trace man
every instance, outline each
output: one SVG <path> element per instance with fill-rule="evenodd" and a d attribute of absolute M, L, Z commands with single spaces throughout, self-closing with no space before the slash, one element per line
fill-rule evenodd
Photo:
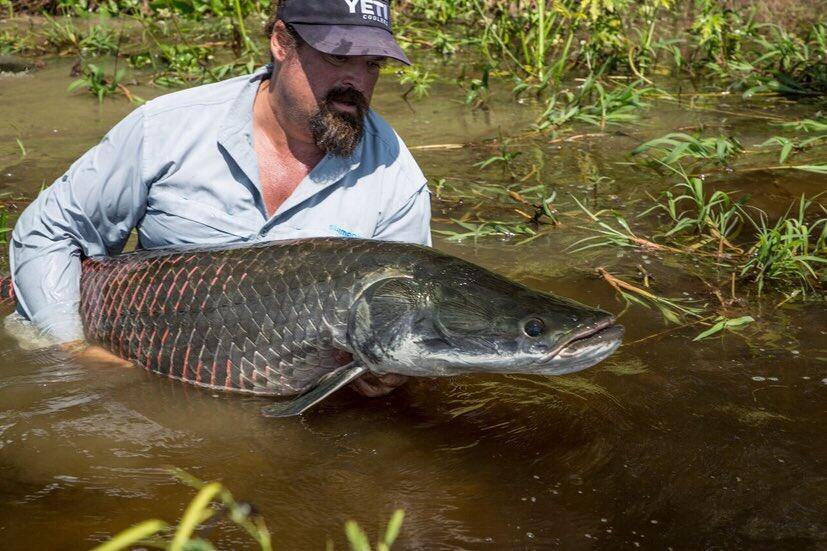
<path fill-rule="evenodd" d="M 211 244 L 336 235 L 405 241 L 430 244 L 430 204 L 425 178 L 402 141 L 382 119 L 368 108 L 381 67 L 388 57 L 410 64 L 391 34 L 388 4 L 379 0 L 282 0 L 267 27 L 273 64 L 257 73 L 160 97 L 134 110 L 39 197 L 21 216 L 13 232 L 10 259 L 20 313 L 66 349 L 82 348 L 85 358 L 114 359 L 102 349 L 85 346 L 78 308 L 81 257 L 120 253 L 132 229 L 136 227 L 142 248 L 160 248 L 192 243 Z M 356 389 L 367 395 L 381 395 L 404 380 L 391 376 L 383 381 L 358 380 Z"/>

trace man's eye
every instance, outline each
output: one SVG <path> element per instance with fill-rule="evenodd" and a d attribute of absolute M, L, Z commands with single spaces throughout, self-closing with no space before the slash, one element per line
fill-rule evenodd
<path fill-rule="evenodd" d="M 380 70 L 387 64 L 387 60 L 383 58 L 378 58 L 380 59 L 376 59 L 368 61 L 368 64 L 371 69 Z"/>
<path fill-rule="evenodd" d="M 340 66 L 347 62 L 348 58 L 347 56 L 341 55 L 325 54 L 324 57 L 329 63 L 336 66 Z"/>

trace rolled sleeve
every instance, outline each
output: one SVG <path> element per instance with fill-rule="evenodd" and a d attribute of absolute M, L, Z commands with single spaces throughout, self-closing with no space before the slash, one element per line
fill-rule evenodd
<path fill-rule="evenodd" d="M 10 265 L 20 312 L 55 341 L 64 342 L 82 339 L 84 335 L 79 312 L 81 263 L 82 257 L 115 254 L 121 251 L 132 229 L 144 214 L 148 189 L 142 176 L 143 148 L 143 113 L 140 107 L 114 127 L 101 142 L 76 161 L 64 175 L 48 188 L 24 211 L 13 230 L 10 251 Z"/>

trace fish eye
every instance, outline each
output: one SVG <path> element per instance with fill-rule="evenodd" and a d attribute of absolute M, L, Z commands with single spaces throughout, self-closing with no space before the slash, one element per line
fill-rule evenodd
<path fill-rule="evenodd" d="M 526 335 L 530 337 L 538 337 L 544 332 L 545 326 L 544 322 L 541 319 L 533 318 L 524 323 L 523 330 Z"/>

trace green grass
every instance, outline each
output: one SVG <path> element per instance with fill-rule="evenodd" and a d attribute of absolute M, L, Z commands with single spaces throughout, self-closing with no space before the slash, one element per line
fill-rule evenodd
<path fill-rule="evenodd" d="M 398 72 L 398 81 L 400 85 L 407 88 L 402 95 L 403 99 L 407 99 L 409 96 L 420 99 L 428 95 L 432 83 L 435 77 L 428 71 L 415 66 L 406 66 Z"/>
<path fill-rule="evenodd" d="M 118 551 L 138 546 L 175 551 L 211 551 L 215 549 L 212 543 L 198 535 L 199 527 L 210 525 L 221 519 L 226 519 L 244 530 L 261 551 L 271 551 L 273 547 L 270 532 L 263 519 L 250 504 L 237 501 L 225 487 L 217 482 L 206 483 L 182 471 L 174 470 L 174 474 L 179 480 L 196 489 L 198 493 L 188 505 L 177 525 L 158 519 L 145 520 L 116 535 L 110 540 L 95 547 L 92 551 Z"/>
<path fill-rule="evenodd" d="M 644 97 L 655 92 L 654 88 L 644 85 L 643 81 L 638 81 L 625 85 L 606 85 L 596 76 L 590 76 L 576 91 L 564 90 L 555 94 L 546 101 L 546 107 L 535 123 L 535 129 L 542 131 L 557 128 L 575 122 L 586 123 L 604 128 L 608 125 L 630 124 L 638 120 L 642 110 L 649 106 Z"/>
<path fill-rule="evenodd" d="M 664 238 L 676 238 L 689 235 L 693 238 L 693 250 L 713 245 L 718 254 L 739 249 L 729 241 L 742 229 L 743 221 L 741 206 L 749 198 L 745 196 L 735 199 L 732 192 L 717 190 L 709 192 L 703 179 L 699 177 L 689 176 L 679 164 L 675 167 L 660 163 L 682 179 L 673 188 L 662 193 L 661 198 L 651 207 L 638 216 L 642 217 L 654 212 L 665 214 L 668 220 L 666 228 L 655 237 Z"/>
<path fill-rule="evenodd" d="M 690 256 L 698 260 L 706 259 L 719 267 L 728 267 L 740 276 L 741 281 L 753 283 L 760 296 L 767 288 L 805 298 L 823 290 L 827 277 L 827 209 L 816 202 L 817 197 L 808 199 L 802 196 L 794 212 L 792 208 L 772 224 L 764 212 L 747 206 L 745 198 L 735 200 L 729 193 L 718 190 L 711 193 L 705 192 L 703 180 L 682 174 L 684 181 L 677 184 L 678 194 L 669 191 L 643 214 L 658 212 L 665 213 L 669 222 L 667 229 L 652 236 L 642 236 L 632 230 L 628 222 L 619 215 L 610 211 L 592 212 L 575 199 L 594 224 L 586 228 L 595 234 L 574 243 L 572 253 L 598 247 L 644 248 L 663 253 Z M 746 224 L 754 229 L 749 237 L 734 244 L 734 237 Z"/>
<path fill-rule="evenodd" d="M 807 212 L 813 210 L 815 198 L 807 199 L 802 195 L 796 208 L 790 216 L 791 209 L 774 223 L 770 223 L 765 213 L 758 211 L 757 215 L 746 216 L 756 231 L 756 238 L 745 254 L 745 260 L 740 269 L 740 275 L 756 283 L 759 295 L 768 286 L 788 290 L 797 289 L 806 295 L 823 286 L 827 281 L 827 210 L 821 204 L 818 207 L 822 216 L 814 220 L 808 220 Z"/>
<path fill-rule="evenodd" d="M 8 223 L 8 212 L 6 207 L 0 207 L 0 244 L 8 244 L 8 235 L 13 229 Z"/>
<path fill-rule="evenodd" d="M 719 165 L 727 165 L 734 157 L 743 152 L 743 148 L 736 138 L 723 136 L 709 137 L 693 136 L 685 133 L 675 132 L 647 141 L 633 149 L 631 155 L 636 156 L 643 156 L 652 166 L 665 165 L 671 165 L 689 159 L 702 163 L 711 163 Z"/>
<path fill-rule="evenodd" d="M 128 549 L 143 548 L 163 549 L 169 551 L 214 551 L 218 549 L 204 534 L 216 532 L 222 521 L 231 523 L 245 532 L 254 546 L 262 551 L 285 548 L 274 541 L 263 517 L 251 504 L 236 500 L 227 488 L 217 482 L 204 482 L 181 470 L 175 469 L 171 472 L 182 482 L 197 490 L 197 494 L 188 505 L 177 524 L 158 519 L 145 520 L 117 534 L 108 541 L 94 547 L 92 551 L 120 551 Z M 399 536 L 404 519 L 404 511 L 396 510 L 391 517 L 384 532 L 373 547 L 368 536 L 355 521 L 347 520 L 344 529 L 351 551 L 389 551 Z M 326 548 L 330 550 L 334 549 L 333 541 L 328 540 Z"/>
<path fill-rule="evenodd" d="M 84 87 L 88 92 L 97 97 L 101 103 L 105 97 L 116 94 L 121 93 L 126 95 L 125 88 L 122 84 L 125 73 L 125 68 L 116 68 L 113 74 L 107 74 L 103 67 L 91 63 L 81 66 L 81 76 L 70 84 L 68 88 L 70 92 Z"/>

